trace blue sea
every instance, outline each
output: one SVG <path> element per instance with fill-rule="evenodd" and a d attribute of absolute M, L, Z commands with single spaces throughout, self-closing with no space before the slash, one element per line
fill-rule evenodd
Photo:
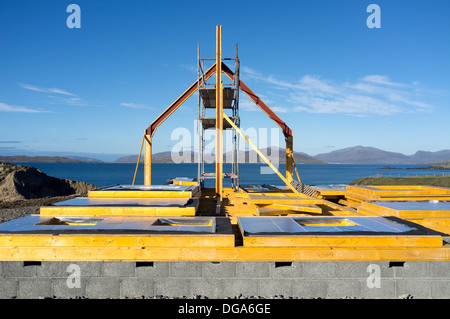
<path fill-rule="evenodd" d="M 303 184 L 330 187 L 349 184 L 354 180 L 362 177 L 377 176 L 413 176 L 450 174 L 450 170 L 440 170 L 418 169 L 427 165 L 413 165 L 371 164 L 366 165 L 344 164 L 301 164 L 296 166 Z M 51 176 L 85 182 L 101 187 L 120 184 L 125 185 L 132 184 L 136 166 L 132 163 L 16 163 L 36 167 Z M 198 169 L 197 164 L 180 164 L 152 163 L 152 184 L 157 185 L 165 184 L 172 179 L 178 177 L 196 178 Z M 240 164 L 240 185 L 256 185 L 260 184 L 283 185 L 283 181 L 264 164 Z M 135 183 L 137 185 L 143 184 L 143 165 L 139 165 Z M 214 172 L 214 164 L 205 164 L 205 172 Z M 231 172 L 231 164 L 224 164 L 224 172 Z M 207 180 L 205 187 L 214 187 L 213 180 Z M 280 164 L 278 168 L 285 175 L 285 164 Z M 224 179 L 224 187 L 230 187 L 229 180 Z M 381 169 L 380 167 L 388 165 L 394 169 Z"/>

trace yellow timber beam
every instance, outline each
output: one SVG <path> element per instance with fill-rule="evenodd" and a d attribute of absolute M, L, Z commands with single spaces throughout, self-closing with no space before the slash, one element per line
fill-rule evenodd
<path fill-rule="evenodd" d="M 301 262 L 334 261 L 390 261 L 394 260 L 409 261 L 450 261 L 450 249 L 446 247 L 335 247 L 209 247 L 189 247 L 185 248 L 175 247 L 144 247 L 140 246 L 126 247 L 107 246 L 103 247 L 93 247 L 41 246 L 37 247 L 21 246 L 0 247 L 0 260 L 8 261 L 19 260 L 54 261 L 165 261 L 192 261 L 233 262 L 262 261 L 297 261 Z"/>
<path fill-rule="evenodd" d="M 217 35 L 216 33 L 216 145 L 215 156 L 216 174 L 215 178 L 216 180 L 215 189 L 216 193 L 221 203 L 223 194 L 222 195 L 223 179 L 223 115 L 223 84 L 221 79 L 222 69 L 222 49 L 221 44 L 222 30 L 222 26 L 218 25 L 216 28 Z"/>
<path fill-rule="evenodd" d="M 145 135 L 145 141 L 144 162 L 144 185 L 151 185 L 151 172 L 152 152 L 152 139 L 151 135 Z"/>
<path fill-rule="evenodd" d="M 294 193 L 299 193 L 290 183 L 274 166 L 261 152 L 248 138 L 231 120 L 227 115 L 223 113 L 223 118 L 241 135 L 246 141 L 257 153 L 272 169 L 285 183 Z"/>

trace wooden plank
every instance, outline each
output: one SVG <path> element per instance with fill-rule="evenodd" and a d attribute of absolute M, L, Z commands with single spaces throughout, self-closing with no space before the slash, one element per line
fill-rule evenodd
<path fill-rule="evenodd" d="M 305 235 L 299 236 L 290 236 L 286 235 L 282 236 L 270 235 L 265 236 L 243 236 L 244 240 L 244 246 L 249 247 L 336 247 L 400 247 L 441 247 L 443 243 L 441 237 L 437 236 L 356 236 L 329 236 L 325 235 L 315 236 L 309 236 Z"/>
<path fill-rule="evenodd" d="M 74 248 L 66 247 L 0 247 L 0 260 L 7 261 L 19 260 L 52 261 L 169 261 L 204 261 L 227 262 L 274 261 L 292 261 L 307 262 L 330 261 L 369 261 L 373 262 L 382 261 L 450 261 L 449 247 L 421 247 L 401 248 L 375 247 L 353 248 L 332 247 L 322 248 L 263 247 L 251 248 L 246 247 L 226 248 L 180 248 L 142 247 L 138 248 L 120 247 L 78 247 Z"/>
<path fill-rule="evenodd" d="M 101 190 L 97 191 L 88 191 L 88 197 L 95 198 L 190 198 L 193 192 L 189 191 L 149 191 L 141 190 L 143 191 L 133 190 Z"/>
<path fill-rule="evenodd" d="M 196 207 L 143 207 L 133 206 L 125 207 L 127 206 L 119 207 L 121 206 L 107 207 L 85 206 L 44 206 L 40 208 L 40 214 L 43 216 L 195 216 L 196 211 Z"/>
<path fill-rule="evenodd" d="M 152 247 L 168 248 L 171 247 L 196 247 L 200 248 L 215 247 L 234 247 L 234 235 L 213 234 L 209 235 L 205 234 L 198 235 L 188 234 L 179 234 L 175 235 L 171 234 L 135 235 L 130 234 L 122 235 L 105 235 L 91 234 L 87 235 L 65 234 L 56 235 L 46 234 L 35 234 L 31 235 L 23 234 L 16 234 L 12 235 L 0 235 L 0 247 L 69 247 L 75 251 L 78 247 Z"/>
<path fill-rule="evenodd" d="M 321 214 L 323 210 L 319 207 L 315 205 L 308 205 L 288 204 L 272 204 L 264 206 L 259 208 L 272 208 L 280 210 L 287 210 L 301 212 L 308 212 L 312 213 Z"/>
<path fill-rule="evenodd" d="M 250 194 L 249 196 L 250 202 L 257 205 L 262 204 L 275 204 L 279 203 L 286 204 L 322 204 L 324 200 L 320 199 L 314 199 L 309 197 L 303 196 L 305 197 L 297 196 L 299 197 L 288 196 L 284 197 L 280 196 L 276 196 L 258 195 Z"/>
<path fill-rule="evenodd" d="M 148 135 L 144 135 L 145 137 L 144 158 L 144 185 L 151 185 L 151 178 L 152 172 L 151 174 L 152 160 L 152 137 L 149 133 Z"/>

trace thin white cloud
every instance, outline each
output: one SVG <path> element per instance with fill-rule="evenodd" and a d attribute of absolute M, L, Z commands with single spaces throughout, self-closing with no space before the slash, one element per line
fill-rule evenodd
<path fill-rule="evenodd" d="M 247 67 L 242 67 L 242 80 L 250 79 L 267 84 L 272 89 L 284 90 L 286 98 L 282 105 L 268 105 L 274 110 L 281 112 L 297 111 L 298 112 L 344 114 L 355 116 L 366 116 L 371 114 L 382 115 L 391 115 L 403 112 L 426 112 L 432 110 L 433 106 L 423 101 L 425 97 L 422 90 L 418 88 L 419 83 L 406 84 L 391 81 L 389 77 L 382 75 L 368 75 L 358 80 L 351 82 L 339 82 L 322 78 L 316 75 L 305 75 L 296 81 L 281 80 L 273 76 L 266 76 L 255 70 Z"/>
<path fill-rule="evenodd" d="M 398 87 L 407 87 L 408 85 L 400 83 L 397 83 L 390 81 L 389 77 L 382 75 L 367 75 L 361 79 L 362 81 L 367 82 L 389 86 Z"/>
<path fill-rule="evenodd" d="M 76 94 L 71 93 L 65 90 L 57 88 L 45 88 L 39 87 L 29 84 L 25 84 L 21 83 L 20 86 L 26 89 L 39 92 L 48 93 L 58 94 L 70 96 L 76 96 Z"/>
<path fill-rule="evenodd" d="M 123 106 L 135 109 L 151 109 L 151 107 L 144 104 L 130 103 L 128 102 L 124 102 L 119 104 L 122 106 Z"/>
<path fill-rule="evenodd" d="M 47 112 L 41 110 L 31 109 L 27 107 L 21 106 L 14 106 L 3 103 L 0 103 L 0 112 L 11 112 L 30 113 L 40 113 Z"/>
<path fill-rule="evenodd" d="M 87 106 L 87 103 L 82 99 L 78 97 L 55 96 L 49 96 L 51 105 L 52 104 L 63 104 L 71 106 Z"/>

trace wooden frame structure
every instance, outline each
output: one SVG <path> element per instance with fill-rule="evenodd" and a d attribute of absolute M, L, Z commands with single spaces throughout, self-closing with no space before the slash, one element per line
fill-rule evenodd
<path fill-rule="evenodd" d="M 234 79 L 237 75 L 223 62 L 222 53 L 222 25 L 216 26 L 216 62 L 200 77 L 177 99 L 146 129 L 145 134 L 144 185 L 151 185 L 151 164 L 152 138 L 158 126 L 160 125 L 179 107 L 215 73 L 216 75 L 216 146 L 215 165 L 216 169 L 215 178 L 215 188 L 217 196 L 221 198 L 222 194 L 223 162 L 222 164 L 223 148 L 223 86 L 220 74 L 224 73 L 234 82 L 238 82 L 238 88 L 244 92 L 255 104 L 279 126 L 285 136 L 286 144 L 286 185 L 290 185 L 293 179 L 293 133 L 286 123 L 279 118 L 241 79 Z"/>
<path fill-rule="evenodd" d="M 394 200 L 450 200 L 450 189 L 413 186 L 409 187 L 364 187 L 348 186 L 346 190 L 332 191 L 318 190 L 319 196 L 315 198 L 299 192 L 293 185 L 293 132 L 239 77 L 238 70 L 232 71 L 222 60 L 222 26 L 216 26 L 216 55 L 214 64 L 205 72 L 145 130 L 140 153 L 145 143 L 144 186 L 158 186 L 151 183 L 151 161 L 152 139 L 157 128 L 215 73 L 215 122 L 212 127 L 216 130 L 215 188 L 201 192 L 199 181 L 174 179 L 172 184 L 184 187 L 149 188 L 129 187 L 104 189 L 89 192 L 88 197 L 41 207 L 41 214 L 0 224 L 0 260 L 67 261 L 209 261 L 213 262 L 282 261 L 450 261 L 450 246 L 444 241 L 450 230 L 450 210 L 416 212 L 391 208 L 381 204 Z M 281 128 L 286 140 L 286 177 L 277 171 L 242 132 L 237 124 L 224 113 L 224 92 L 222 73 L 232 80 L 238 90 L 242 91 Z M 286 184 L 286 189 L 262 190 L 229 189 L 222 186 L 223 168 L 222 164 L 224 123 L 245 139 Z M 405 218 L 405 223 L 412 231 L 406 234 L 393 232 L 365 233 L 334 233 L 328 229 L 308 233 L 280 227 L 281 231 L 270 232 L 256 231 L 252 234 L 243 222 L 243 218 L 257 218 L 259 223 L 265 218 L 273 218 L 274 225 L 281 225 L 283 218 L 293 219 L 319 217 L 323 219 L 322 224 L 316 223 L 318 227 L 330 227 L 330 220 L 350 220 L 349 224 L 342 223 L 337 226 L 353 226 L 360 217 L 388 218 L 396 213 L 397 218 Z M 196 221 L 203 219 L 215 219 L 199 231 L 183 227 L 197 227 L 192 224 L 183 225 L 183 219 Z M 171 220 L 169 231 L 154 228 L 165 218 Z M 117 222 L 107 225 L 94 220 L 108 220 Z M 219 203 L 211 205 L 209 191 Z M 67 218 L 79 219 L 86 222 L 67 222 Z M 299 225 L 310 228 L 309 221 Z"/>

